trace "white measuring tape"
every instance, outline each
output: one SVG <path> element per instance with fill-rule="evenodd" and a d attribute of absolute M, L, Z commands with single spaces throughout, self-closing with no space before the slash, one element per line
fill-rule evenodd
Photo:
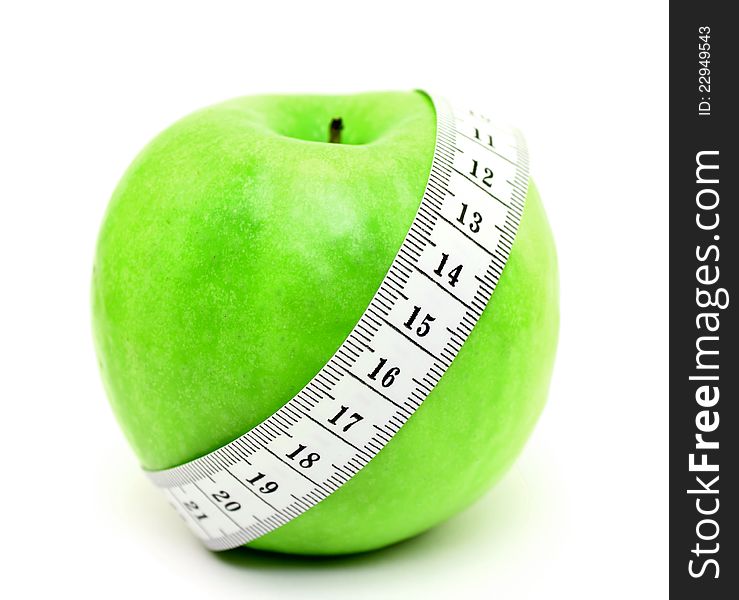
<path fill-rule="evenodd" d="M 171 469 L 147 473 L 197 536 L 212 550 L 224 550 L 243 545 L 294 519 L 343 485 L 375 456 L 413 414 L 447 370 L 485 308 L 506 263 L 522 214 L 528 183 L 528 161 L 525 143 L 519 132 L 494 126 L 489 119 L 475 112 L 452 110 L 444 100 L 436 99 L 437 137 L 430 175 L 418 212 L 402 245 L 367 310 L 333 357 L 293 399 L 246 434 L 205 456 Z"/>

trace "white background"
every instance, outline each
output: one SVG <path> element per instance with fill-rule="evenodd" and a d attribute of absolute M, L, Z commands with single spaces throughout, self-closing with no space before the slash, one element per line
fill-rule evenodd
<path fill-rule="evenodd" d="M 0 8 L 0 402 L 2 571 L 0 593 L 3 597 L 218 598 L 658 598 L 667 596 L 667 2 L 623 1 L 615 5 L 583 1 L 425 2 L 141 2 L 127 2 L 14 2 Z M 528 138 L 536 178 L 555 232 L 561 264 L 562 312 L 561 341 L 549 404 L 525 452 L 507 477 L 476 506 L 416 540 L 366 556 L 329 560 L 290 559 L 244 552 L 218 556 L 203 550 L 141 473 L 109 410 L 97 375 L 89 324 L 89 284 L 96 231 L 115 182 L 141 146 L 165 125 L 195 109 L 234 96 L 266 92 L 344 92 L 423 87 L 470 99 L 523 128 Z"/>

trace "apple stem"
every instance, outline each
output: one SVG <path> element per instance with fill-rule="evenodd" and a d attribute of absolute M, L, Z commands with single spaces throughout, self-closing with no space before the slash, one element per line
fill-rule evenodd
<path fill-rule="evenodd" d="M 341 132 L 344 127 L 343 122 L 341 118 L 335 118 L 331 120 L 329 128 L 329 143 L 341 143 Z"/>

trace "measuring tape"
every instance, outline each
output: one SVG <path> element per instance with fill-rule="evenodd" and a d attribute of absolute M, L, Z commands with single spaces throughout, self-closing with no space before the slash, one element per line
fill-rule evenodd
<path fill-rule="evenodd" d="M 248 543 L 297 517 L 340 487 L 359 471 L 388 443 L 433 389 L 452 362 L 486 306 L 507 261 L 522 215 L 528 184 L 528 159 L 525 143 L 519 132 L 493 125 L 487 117 L 469 110 L 455 111 L 444 100 L 436 98 L 437 134 L 431 171 L 418 212 L 381 285 L 360 320 L 331 359 L 299 393 L 273 415 L 237 439 L 203 457 L 171 469 L 148 472 L 150 479 L 163 489 L 169 501 L 191 529 L 211 550 L 226 550 Z"/>

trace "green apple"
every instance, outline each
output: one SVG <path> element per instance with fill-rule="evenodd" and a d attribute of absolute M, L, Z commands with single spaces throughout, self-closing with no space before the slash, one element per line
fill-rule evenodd
<path fill-rule="evenodd" d="M 421 201 L 433 157 L 436 126 L 434 106 L 424 94 L 413 92 L 341 96 L 260 96 L 235 99 L 191 114 L 156 137 L 132 163 L 113 194 L 98 240 L 92 287 L 93 327 L 101 373 L 114 413 L 144 468 L 155 470 L 176 466 L 216 449 L 252 428 L 293 397 L 326 363 L 362 315 L 397 252 Z M 545 403 L 558 332 L 558 282 L 555 248 L 538 193 L 530 183 L 520 230 L 496 292 L 453 364 L 417 412 L 381 452 L 345 486 L 295 520 L 249 544 L 256 548 L 300 554 L 340 554 L 375 549 L 418 534 L 463 509 L 487 490 L 518 455 Z M 336 116 L 342 119 L 341 139 L 329 125 Z"/>

